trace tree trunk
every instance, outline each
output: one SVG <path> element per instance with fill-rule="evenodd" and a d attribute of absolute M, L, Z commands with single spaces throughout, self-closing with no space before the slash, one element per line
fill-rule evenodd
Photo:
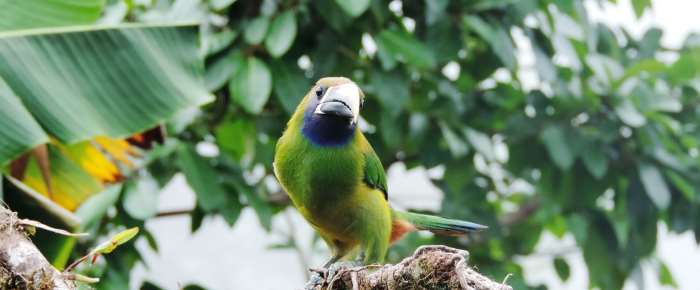
<path fill-rule="evenodd" d="M 75 289 L 75 284 L 70 281 L 51 265 L 31 241 L 28 237 L 27 231 L 33 231 L 34 229 L 19 223 L 16 213 L 12 212 L 0 204 L 0 289 L 4 290 L 25 289 L 49 289 L 58 290 Z"/>

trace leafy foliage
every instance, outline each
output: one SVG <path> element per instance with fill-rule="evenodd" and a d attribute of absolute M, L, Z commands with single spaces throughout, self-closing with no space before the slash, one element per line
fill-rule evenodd
<path fill-rule="evenodd" d="M 269 230 L 271 218 L 288 204 L 278 187 L 271 185 L 274 144 L 298 101 L 318 77 L 343 74 L 356 81 L 368 96 L 363 115 L 369 129 L 367 135 L 386 168 L 399 161 L 410 167 L 444 167 L 444 176 L 431 181 L 445 193 L 441 215 L 477 221 L 491 226 L 484 234 L 468 239 L 410 236 L 393 248 L 389 258 L 396 259 L 412 251 L 417 244 L 442 243 L 471 250 L 471 261 L 492 277 L 503 277 L 512 272 L 511 284 L 517 289 L 528 287 L 513 257 L 531 254 L 544 231 L 558 236 L 572 234 L 589 270 L 590 286 L 617 290 L 644 259 L 653 259 L 659 222 L 676 232 L 693 231 L 700 241 L 700 211 L 698 146 L 700 133 L 696 123 L 700 115 L 699 96 L 700 37 L 692 35 L 678 51 L 660 45 L 661 31 L 653 28 L 637 39 L 623 29 L 592 22 L 580 0 L 389 1 L 189 1 L 158 1 L 153 4 L 112 1 L 104 18 L 113 21 L 202 21 L 200 53 L 206 57 L 206 86 L 218 96 L 216 102 L 204 108 L 198 118 L 178 116 L 166 125 L 173 135 L 170 141 L 150 152 L 144 175 L 162 186 L 179 170 L 197 193 L 197 206 L 192 212 L 192 228 L 197 229 L 205 215 L 220 214 L 233 226 L 244 205 L 254 209 L 262 226 Z M 110 198 L 118 210 L 109 223 L 95 230 L 104 233 L 123 227 L 141 226 L 154 212 L 139 201 L 151 198 L 137 191 Z M 127 246 L 108 258 L 100 288 L 121 288 L 139 252 Z M 564 281 L 570 276 L 569 265 L 560 257 L 554 257 L 555 270 Z M 670 270 L 660 263 L 659 278 L 664 285 L 674 284 Z M 220 154 L 200 156 L 197 145 L 217 145 Z M 644 13 L 651 1 L 632 1 L 637 16 Z M 85 204 L 100 208 L 103 202 L 88 200 Z M 529 54 L 535 63 L 524 63 L 522 54 Z M 672 60 L 656 58 L 660 54 L 673 55 Z"/>
<path fill-rule="evenodd" d="M 205 109 L 205 117 L 184 130 L 180 140 L 187 143 L 214 142 L 222 151 L 209 162 L 220 176 L 225 176 L 224 188 L 239 192 L 240 203 L 252 205 L 263 222 L 279 208 L 274 199 L 277 189 L 265 185 L 266 178 L 242 179 L 234 175 L 263 167 L 265 176 L 272 177 L 271 161 L 275 141 L 299 99 L 319 76 L 342 75 L 353 78 L 369 97 L 362 116 L 373 129 L 366 133 L 386 167 L 400 161 L 410 166 L 445 167 L 445 177 L 433 181 L 445 194 L 442 215 L 486 222 L 491 228 L 482 235 L 468 241 L 439 238 L 418 243 L 438 242 L 468 248 L 481 269 L 498 278 L 514 272 L 514 285 L 525 285 L 518 265 L 513 262 L 513 256 L 532 254 L 542 232 L 548 231 L 559 237 L 571 232 L 589 267 L 591 287 L 618 289 L 642 259 L 654 256 L 657 222 L 667 223 L 673 231 L 700 230 L 695 217 L 700 204 L 694 189 L 698 184 L 698 128 L 692 123 L 697 117 L 699 47 L 693 35 L 679 51 L 661 47 L 661 31 L 653 28 L 637 39 L 622 29 L 592 22 L 580 1 L 368 1 L 290 1 L 255 3 L 237 2 L 222 10 L 201 9 L 230 19 L 225 25 L 211 25 L 202 39 L 216 39 L 216 52 L 207 56 L 208 78 L 217 92 L 218 104 Z M 199 206 L 206 215 L 224 210 L 203 207 L 208 201 L 221 199 L 198 192 Z M 569 265 L 556 256 L 555 267 L 562 280 L 569 277 Z M 650 1 L 635 1 L 634 10 L 639 16 L 650 5 Z M 660 52 L 678 56 L 676 61 L 662 61 L 655 57 Z M 520 53 L 531 53 L 535 64 L 522 63 Z M 218 41 L 223 35 L 245 35 L 242 39 L 228 38 L 225 45 Z M 394 248 L 398 251 L 419 241 L 408 239 Z M 605 206 L 600 199 L 612 201 Z"/>

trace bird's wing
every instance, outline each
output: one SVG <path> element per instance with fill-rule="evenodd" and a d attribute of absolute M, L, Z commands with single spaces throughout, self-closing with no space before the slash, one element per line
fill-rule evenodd
<path fill-rule="evenodd" d="M 370 146 L 365 150 L 363 150 L 365 162 L 364 172 L 364 176 L 363 180 L 369 187 L 373 188 L 378 189 L 383 192 L 385 199 L 388 199 L 388 194 L 386 177 L 384 169 L 382 164 L 375 152 Z"/>

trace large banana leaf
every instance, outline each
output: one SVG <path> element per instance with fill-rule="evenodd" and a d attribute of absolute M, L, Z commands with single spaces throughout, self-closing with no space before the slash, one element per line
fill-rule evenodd
<path fill-rule="evenodd" d="M 31 148 L 48 141 L 48 137 L 44 132 L 36 121 L 23 105 L 20 100 L 7 85 L 4 80 L 0 76 L 0 122 L 2 129 L 0 133 L 0 163 L 1 166 L 9 159 Z"/>
<path fill-rule="evenodd" d="M 100 16 L 105 4 L 105 0 L 0 0 L 0 31 L 24 29 L 42 27 L 88 24 L 94 23 Z"/>
<path fill-rule="evenodd" d="M 0 34 L 0 166 L 5 164 L 25 151 L 54 137 L 63 143 L 74 143 L 102 135 L 122 138 L 154 126 L 186 108 L 203 104 L 214 99 L 204 87 L 202 78 L 203 66 L 196 47 L 196 26 L 173 25 L 167 26 L 137 25 L 121 25 L 114 27 L 72 27 L 5 32 Z"/>

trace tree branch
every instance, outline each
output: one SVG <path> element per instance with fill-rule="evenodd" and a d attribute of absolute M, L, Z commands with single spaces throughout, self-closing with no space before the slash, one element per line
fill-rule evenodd
<path fill-rule="evenodd" d="M 444 246 L 423 246 L 416 250 L 414 254 L 395 265 L 372 265 L 359 267 L 341 268 L 331 276 L 322 281 L 310 281 L 306 286 L 305 290 L 378 289 L 454 289 L 477 290 L 513 290 L 510 286 L 493 281 L 477 272 L 472 268 L 467 266 L 468 252 Z"/>
<path fill-rule="evenodd" d="M 324 280 L 313 280 L 306 285 L 306 290 L 379 289 L 454 289 L 477 290 L 513 290 L 510 286 L 490 280 L 467 265 L 468 252 L 444 246 L 423 246 L 416 250 L 414 254 L 395 265 L 371 265 L 359 267 L 342 267 Z M 51 265 L 29 239 L 27 235 L 28 230 L 15 213 L 0 204 L 0 289 L 41 289 L 64 290 L 75 289 L 74 277 L 60 272 Z"/>
<path fill-rule="evenodd" d="M 63 275 L 51 265 L 36 247 L 29 239 L 27 235 L 27 229 L 20 222 L 16 214 L 0 204 L 0 289 L 47 289 L 60 290 L 75 289 L 75 285 L 70 278 Z"/>

